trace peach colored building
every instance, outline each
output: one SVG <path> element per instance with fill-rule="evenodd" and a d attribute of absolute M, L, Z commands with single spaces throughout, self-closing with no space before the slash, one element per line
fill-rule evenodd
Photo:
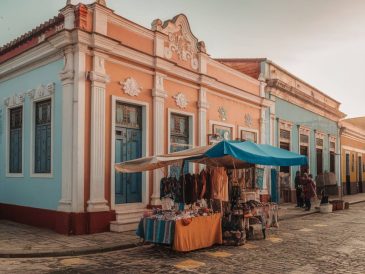
<path fill-rule="evenodd" d="M 1 163 L 5 171 L 11 158 L 11 167 L 6 174 L 1 174 L 5 179 L 0 192 L 8 194 L 0 197 L 0 213 L 2 217 L 36 225 L 48 227 L 62 233 L 76 234 L 91 233 L 109 230 L 122 231 L 134 228 L 141 213 L 146 207 L 160 204 L 160 180 L 167 172 L 163 170 L 129 175 L 115 173 L 114 164 L 121 161 L 199 146 L 207 145 L 209 138 L 220 136 L 231 139 L 251 139 L 258 142 L 266 142 L 266 126 L 272 124 L 267 109 L 273 106 L 273 102 L 265 97 L 265 83 L 212 59 L 207 52 L 204 42 L 200 41 L 193 35 L 186 16 L 182 14 L 164 22 L 158 19 L 153 21 L 150 30 L 120 16 L 107 7 L 105 1 L 100 0 L 90 5 L 66 5 L 57 17 L 1 48 L 0 67 L 0 85 L 10 92 L 0 100 L 6 102 L 3 113 L 15 127 L 3 127 L 2 134 L 5 141 L 1 145 L 6 152 L 8 148 L 7 137 L 23 128 L 24 136 L 33 132 L 33 126 L 40 127 L 37 114 L 29 109 L 43 110 L 41 103 L 45 103 L 53 118 L 48 121 L 50 144 L 44 151 L 50 151 L 43 164 L 31 163 L 36 159 L 43 159 L 39 147 L 37 134 L 32 137 L 38 145 L 29 151 L 25 145 L 17 150 L 17 155 L 24 152 L 23 170 L 14 157 L 4 158 Z M 27 183 L 36 192 L 31 197 L 23 186 Z M 24 116 L 24 122 L 15 121 L 20 110 Z M 9 174 L 14 165 L 17 176 Z M 36 114 L 36 122 L 26 119 Z M 267 184 L 260 194 L 267 195 Z M 40 166 L 41 174 L 33 166 Z M 190 166 L 191 172 L 199 167 Z M 15 86 L 20 80 L 23 86 Z M 21 143 L 11 144 L 18 148 Z M 24 197 L 18 200 L 13 196 Z"/>
<path fill-rule="evenodd" d="M 365 192 L 365 144 L 365 117 L 359 117 L 355 118 L 352 118 L 341 120 L 341 175 L 343 194 L 347 195 Z"/>

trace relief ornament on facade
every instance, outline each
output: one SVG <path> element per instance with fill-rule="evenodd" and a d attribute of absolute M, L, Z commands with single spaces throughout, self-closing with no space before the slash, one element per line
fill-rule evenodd
<path fill-rule="evenodd" d="M 121 86 L 122 84 L 122 89 L 125 91 L 123 92 L 131 96 L 138 96 L 142 90 L 142 88 L 136 80 L 132 77 L 129 77 L 124 80 L 125 81 L 120 81 Z"/>
<path fill-rule="evenodd" d="M 223 108 L 222 106 L 218 108 L 219 118 L 220 116 L 221 121 L 226 121 L 227 119 L 227 113 L 224 107 Z"/>
<path fill-rule="evenodd" d="M 178 106 L 182 109 L 185 109 L 188 104 L 188 101 L 186 97 L 183 93 L 180 92 L 176 95 L 172 97 L 174 98 L 177 105 Z"/>
<path fill-rule="evenodd" d="M 205 45 L 203 41 L 198 42 L 197 38 L 192 34 L 188 21 L 185 15 L 180 14 L 176 16 L 171 20 L 165 21 L 164 23 L 159 19 L 154 20 L 152 24 L 152 29 L 157 30 L 167 35 L 168 39 L 165 43 L 164 50 L 164 55 L 167 59 L 171 59 L 173 56 L 175 52 L 179 60 L 186 61 L 190 60 L 190 64 L 193 69 L 198 69 L 199 64 L 197 56 L 197 53 L 200 52 L 206 53 Z"/>
<path fill-rule="evenodd" d="M 251 128 L 253 123 L 253 119 L 251 115 L 248 113 L 246 113 L 244 117 L 245 123 L 246 126 L 250 128 Z"/>

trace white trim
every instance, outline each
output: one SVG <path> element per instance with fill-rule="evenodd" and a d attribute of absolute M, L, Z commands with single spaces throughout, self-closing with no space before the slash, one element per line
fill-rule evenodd
<path fill-rule="evenodd" d="M 260 140 L 259 135 L 259 131 L 258 129 L 254 129 L 246 127 L 238 126 L 238 137 L 236 137 L 241 139 L 241 131 L 246 131 L 251 132 L 256 134 L 256 143 L 261 143 Z"/>
<path fill-rule="evenodd" d="M 172 108 L 168 108 L 167 130 L 167 135 L 168 133 L 167 140 L 167 145 L 168 145 L 167 149 L 168 153 L 171 153 L 170 149 L 171 143 L 170 144 L 171 126 L 170 127 L 171 120 L 171 114 L 179 114 L 190 117 L 189 118 L 189 146 L 190 144 L 192 149 L 196 146 L 195 141 L 195 113 L 191 112 L 182 111 L 177 109 Z M 195 164 L 190 165 L 189 163 L 189 172 L 194 172 L 195 170 Z M 170 174 L 170 166 L 168 166 L 168 174 Z"/>
<path fill-rule="evenodd" d="M 5 119 L 6 123 L 5 138 L 5 162 L 6 168 L 5 173 L 5 177 L 12 178 L 19 178 L 24 177 L 24 147 L 24 116 L 25 118 L 24 111 L 24 100 L 22 103 L 10 106 L 5 107 Z M 9 164 L 10 158 L 9 149 L 10 141 L 9 143 L 10 125 L 10 110 L 18 107 L 22 107 L 22 172 L 20 173 L 10 173 L 9 170 Z"/>
<path fill-rule="evenodd" d="M 136 206 L 146 207 L 149 202 L 149 171 L 143 172 L 142 175 L 142 203 L 137 203 L 115 204 L 115 144 L 115 129 L 116 125 L 115 121 L 116 109 L 116 102 L 127 103 L 137 105 L 142 107 L 142 156 L 145 157 L 149 156 L 150 145 L 149 142 L 149 131 L 150 133 L 149 120 L 150 117 L 149 112 L 149 103 L 143 102 L 138 100 L 130 99 L 113 95 L 111 97 L 111 154 L 111 190 L 110 194 L 111 208 L 112 209 L 124 208 L 129 206 L 133 207 L 133 205 Z"/>
<path fill-rule="evenodd" d="M 365 154 L 365 150 L 360 149 L 349 146 L 344 145 L 343 147 L 342 145 L 342 149 L 347 151 L 345 151 L 346 153 L 355 152 Z"/>
<path fill-rule="evenodd" d="M 52 92 L 54 93 L 44 96 L 39 96 L 38 98 L 30 99 L 31 106 L 31 112 L 30 110 L 31 115 L 30 136 L 30 142 L 31 146 L 30 151 L 30 177 L 39 178 L 53 178 L 53 167 L 54 157 L 53 153 L 54 139 L 54 122 L 55 120 L 54 115 L 55 113 L 54 108 L 55 92 Z M 34 159 L 35 139 L 35 133 L 34 129 L 35 125 L 35 107 L 36 103 L 42 101 L 48 100 L 50 99 L 51 101 L 51 162 L 50 173 L 35 173 L 34 170 Z"/>
<path fill-rule="evenodd" d="M 232 140 L 234 140 L 239 137 L 236 136 L 236 125 L 222 122 L 220 121 L 213 120 L 209 120 L 209 131 L 208 129 L 209 134 L 212 134 L 213 132 L 213 125 L 219 125 L 228 127 L 232 128 Z"/>

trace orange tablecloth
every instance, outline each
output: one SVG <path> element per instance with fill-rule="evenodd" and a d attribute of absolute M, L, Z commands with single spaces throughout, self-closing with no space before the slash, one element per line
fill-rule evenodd
<path fill-rule="evenodd" d="M 222 244 L 222 237 L 221 214 L 215 214 L 208 216 L 194 217 L 189 225 L 183 225 L 182 220 L 176 221 L 174 238 L 173 249 L 177 251 L 190 251 L 207 247 L 209 247 L 215 244 Z"/>

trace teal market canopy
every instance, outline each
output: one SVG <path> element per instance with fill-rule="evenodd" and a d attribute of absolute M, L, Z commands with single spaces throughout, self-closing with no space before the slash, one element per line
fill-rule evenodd
<path fill-rule="evenodd" d="M 251 164 L 267 165 L 274 166 L 292 166 L 307 165 L 307 157 L 303 155 L 265 144 L 258 144 L 248 141 L 243 142 L 237 141 L 228 141 L 224 140 L 207 150 L 203 155 L 204 158 L 208 158 L 213 160 L 225 157 L 231 157 L 238 160 Z"/>
<path fill-rule="evenodd" d="M 204 164 L 210 166 L 223 166 L 227 168 L 241 168 L 251 166 L 257 164 L 261 165 L 280 166 L 290 166 L 307 165 L 307 157 L 299 154 L 275 147 L 270 145 L 260 144 L 256 144 L 249 141 L 244 142 L 236 141 L 222 141 L 213 146 L 199 147 L 178 152 L 141 158 L 116 164 L 115 169 L 120 172 L 129 173 L 138 172 L 163 168 L 169 165 L 189 161 Z"/>

